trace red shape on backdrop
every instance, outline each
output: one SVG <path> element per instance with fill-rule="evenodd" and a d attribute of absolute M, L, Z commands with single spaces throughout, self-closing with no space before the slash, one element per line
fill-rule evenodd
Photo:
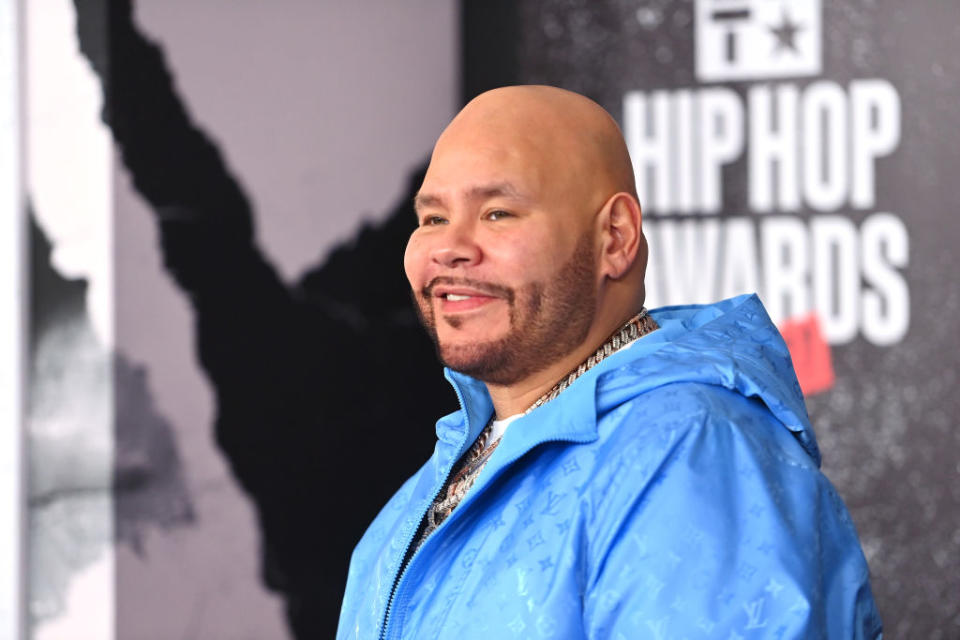
<path fill-rule="evenodd" d="M 788 347 L 803 395 L 811 395 L 828 390 L 833 386 L 835 379 L 830 347 L 823 336 L 817 314 L 813 312 L 806 315 L 793 318 L 780 325 L 780 331 Z"/>

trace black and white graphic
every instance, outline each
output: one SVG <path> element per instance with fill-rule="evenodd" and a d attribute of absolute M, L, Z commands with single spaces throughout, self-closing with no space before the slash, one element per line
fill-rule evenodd
<path fill-rule="evenodd" d="M 818 75 L 821 71 L 822 13 L 820 0 L 695 0 L 695 20 L 696 74 L 698 79 L 705 82 Z"/>
<path fill-rule="evenodd" d="M 45 0 L 26 11 L 29 196 L 36 222 L 31 239 L 28 431 L 29 543 L 25 636 L 33 640 L 72 638 L 332 638 L 351 550 L 372 516 L 434 446 L 432 422 L 455 404 L 428 340 L 416 321 L 401 267 L 404 242 L 414 223 L 412 196 L 422 177 L 413 172 L 454 105 L 454 39 L 435 36 L 453 23 L 453 4 L 398 8 L 386 1 L 360 8 L 297 3 L 239 8 L 227 22 L 220 6 L 191 7 L 151 0 Z M 361 60 L 327 54 L 347 49 L 372 28 L 379 38 Z M 417 385 L 417 394 L 402 385 L 356 385 L 372 371 L 384 371 Z M 389 204 L 397 196 L 401 205 L 375 219 L 364 199 Z M 344 491 L 329 491 L 368 466 L 377 471 Z M 272 257 L 295 274 L 306 260 L 316 267 L 288 280 Z M 402 94 L 408 97 L 384 110 L 384 96 Z M 375 179 L 379 162 L 390 182 Z M 296 231 L 298 215 L 308 231 Z"/>

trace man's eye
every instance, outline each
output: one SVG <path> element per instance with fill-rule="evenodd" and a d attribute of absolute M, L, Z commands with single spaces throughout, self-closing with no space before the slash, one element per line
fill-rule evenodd
<path fill-rule="evenodd" d="M 508 217 L 511 217 L 512 214 L 506 211 L 500 210 L 494 210 L 489 212 L 486 216 L 488 220 L 495 221 L 501 220 Z"/>
<path fill-rule="evenodd" d="M 430 215 L 423 218 L 421 222 L 421 226 L 433 226 L 447 223 L 446 222 L 446 219 L 440 216 Z"/>

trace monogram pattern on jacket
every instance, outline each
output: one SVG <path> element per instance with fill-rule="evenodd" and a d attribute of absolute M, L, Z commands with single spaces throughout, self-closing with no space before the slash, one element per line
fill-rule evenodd
<path fill-rule="evenodd" d="M 785 346 L 755 297 L 743 297 L 708 307 L 676 308 L 653 312 L 662 329 L 592 370 L 552 402 L 515 422 L 462 504 L 413 556 L 396 588 L 386 631 L 387 638 L 756 638 L 877 638 L 881 628 L 870 593 L 867 568 L 843 503 L 818 468 L 819 456 Z M 433 458 L 396 494 L 367 532 L 354 553 L 338 638 L 378 638 L 401 558 L 426 506 L 450 467 L 493 410 L 481 384 L 451 372 L 465 409 L 438 422 L 438 445 Z"/>

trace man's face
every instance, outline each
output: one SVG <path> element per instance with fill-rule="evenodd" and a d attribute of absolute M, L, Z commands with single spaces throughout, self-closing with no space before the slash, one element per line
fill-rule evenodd
<path fill-rule="evenodd" d="M 520 145 L 509 147 L 469 137 L 438 145 L 416 203 L 419 225 L 410 238 L 405 255 L 405 270 L 424 323 L 436 342 L 441 359 L 448 366 L 489 383 L 507 385 L 522 379 L 569 353 L 585 339 L 595 314 L 597 281 L 594 236 L 582 210 L 581 198 L 574 197 L 569 185 L 535 152 Z"/>

